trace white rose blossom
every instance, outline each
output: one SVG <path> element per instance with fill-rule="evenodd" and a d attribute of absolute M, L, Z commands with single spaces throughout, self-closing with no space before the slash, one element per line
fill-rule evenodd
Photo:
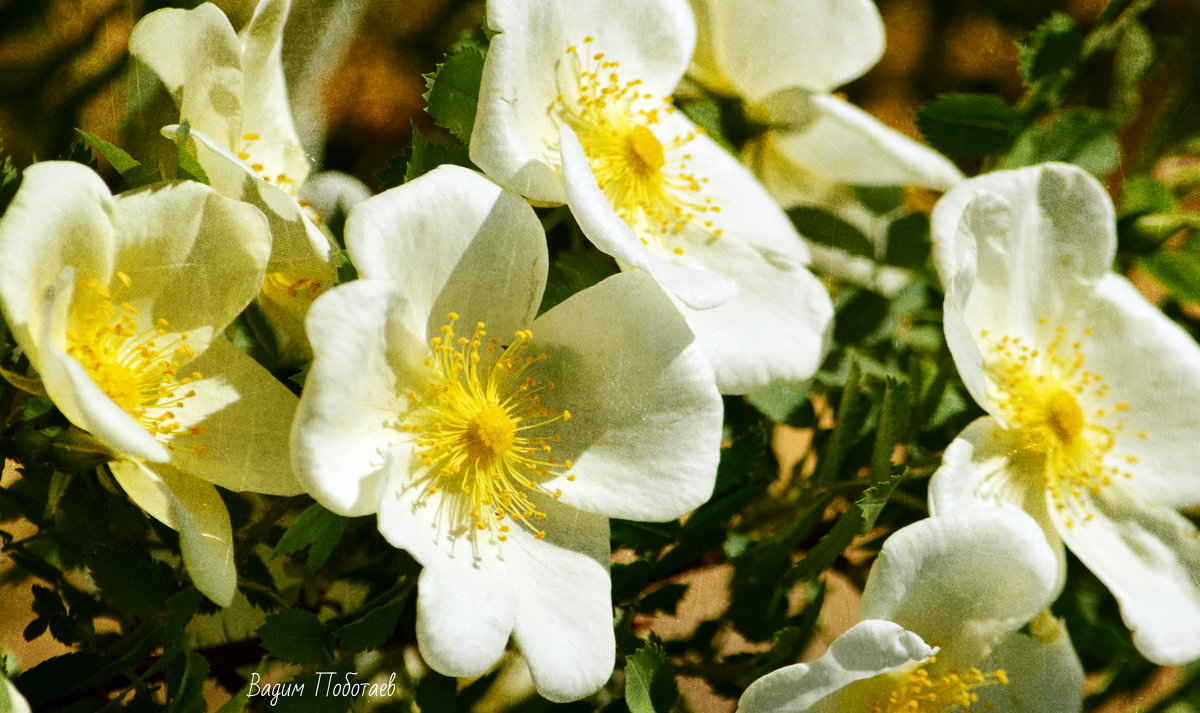
<path fill-rule="evenodd" d="M 194 181 L 159 184 L 114 196 L 94 172 L 75 163 L 46 162 L 31 166 L 0 224 L 0 303 L 17 342 L 40 378 L 47 395 L 70 422 L 93 435 L 116 455 L 109 468 L 130 497 L 152 516 L 179 531 L 185 565 L 198 588 L 217 604 L 229 605 L 236 586 L 230 517 L 215 487 L 280 495 L 300 493 L 289 464 L 288 435 L 297 397 L 220 334 L 259 291 L 271 246 L 265 218 L 254 207 L 222 197 Z"/>
<path fill-rule="evenodd" d="M 588 239 L 627 269 L 635 267 L 651 274 L 675 299 L 712 364 L 722 393 L 745 393 L 775 382 L 801 382 L 817 371 L 824 349 L 833 309 L 824 287 L 807 271 L 808 251 L 789 220 L 750 173 L 671 105 L 669 96 L 685 71 L 695 42 L 695 26 L 685 0 L 490 0 L 486 22 L 494 31 L 486 58 L 470 149 L 471 159 L 497 182 L 541 205 L 567 204 Z M 773 338 L 762 339 L 768 324 Z"/>
<path fill-rule="evenodd" d="M 825 654 L 812 663 L 792 665 L 772 672 L 750 685 L 739 702 L 738 713 L 840 713 L 846 711 L 885 713 L 1074 713 L 1082 708 L 1083 672 L 1065 629 L 1045 609 L 1057 595 L 1056 561 L 1035 521 L 1014 507 L 997 510 L 927 518 L 897 531 L 886 541 L 869 574 L 860 607 L 861 621 L 833 642 Z M 1020 630 L 1032 619 L 1029 634 Z"/>
<path fill-rule="evenodd" d="M 274 242 L 259 304 L 287 338 L 304 352 L 303 316 L 316 295 L 336 282 L 339 255 L 320 223 L 320 216 L 301 195 L 313 166 L 298 138 L 289 106 L 281 59 L 283 32 L 291 5 L 290 0 L 260 0 L 249 23 L 238 35 L 219 8 L 207 2 L 192 10 L 164 9 L 147 14 L 134 28 L 129 45 L 131 54 L 157 76 L 179 108 L 179 119 L 189 123 L 192 145 L 211 185 L 221 194 L 259 207 L 269 219 Z M 342 179 L 337 189 L 359 198 L 364 191 L 355 179 Z M 162 131 L 170 138 L 177 139 L 178 127 L 172 124 Z"/>
<path fill-rule="evenodd" d="M 711 496 L 718 457 L 723 407 L 709 367 L 681 316 L 661 288 L 641 272 L 616 275 L 573 296 L 535 319 L 547 276 L 546 237 L 527 202 L 468 169 L 448 166 L 360 203 L 349 215 L 345 239 L 361 278 L 318 297 L 306 322 L 315 355 L 294 425 L 293 450 L 297 475 L 318 503 L 345 516 L 376 514 L 381 534 L 422 563 L 417 602 L 417 637 L 421 652 L 434 669 L 454 677 L 480 675 L 497 661 L 511 636 L 526 659 L 539 693 L 553 700 L 577 700 L 605 683 L 614 666 L 608 518 L 665 521 L 680 517 Z"/>
<path fill-rule="evenodd" d="M 933 210 L 936 266 L 946 287 L 945 326 L 948 344 L 967 389 L 988 414 L 973 423 L 950 445 L 930 485 L 930 510 L 943 513 L 1006 502 L 1019 505 L 1036 518 L 1061 560 L 1064 544 L 1110 589 L 1141 653 L 1157 664 L 1180 664 L 1200 657 L 1200 531 L 1175 509 L 1200 505 L 1200 413 L 1190 405 L 1200 402 L 1200 346 L 1144 298 L 1126 279 L 1110 271 L 1116 248 L 1114 208 L 1102 185 L 1079 168 L 1064 164 L 1047 164 L 979 176 L 951 190 Z"/>
<path fill-rule="evenodd" d="M 741 97 L 747 104 L 747 114 L 769 128 L 746 149 L 770 190 L 786 205 L 817 202 L 836 185 L 916 185 L 942 190 L 948 189 L 964 177 L 947 158 L 896 131 L 831 92 L 837 87 L 860 77 L 884 55 L 884 25 L 875 4 L 869 0 L 804 0 L 796 3 L 777 0 L 690 0 L 699 28 L 697 48 L 688 73 L 700 83 L 721 94 Z"/>

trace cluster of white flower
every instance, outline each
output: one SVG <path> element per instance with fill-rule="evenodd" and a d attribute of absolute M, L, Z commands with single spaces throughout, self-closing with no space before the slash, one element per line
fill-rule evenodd
<path fill-rule="evenodd" d="M 809 271 L 810 251 L 780 206 L 833 201 L 846 184 L 915 184 L 948 191 L 932 213 L 934 257 L 945 291 L 945 335 L 962 380 L 986 413 L 950 444 L 929 488 L 930 517 L 892 534 L 871 570 L 857 623 L 816 662 L 779 668 L 748 688 L 741 711 L 1073 711 L 1082 708 L 1083 673 L 1067 633 L 1047 609 L 1064 587 L 1066 544 L 1112 591 L 1139 650 L 1154 663 L 1177 664 L 1200 658 L 1200 532 L 1174 509 L 1200 504 L 1191 437 L 1200 427 L 1200 380 L 1200 346 L 1110 269 L 1115 255 L 1114 209 L 1103 187 L 1077 167 L 1053 163 L 965 180 L 949 160 L 887 128 L 829 91 L 865 72 L 883 53 L 882 23 L 870 0 L 822 0 L 797 5 L 756 0 L 488 0 L 489 43 L 469 150 L 477 171 L 447 165 L 353 206 L 344 242 L 359 279 L 336 285 L 339 253 L 318 212 L 299 197 L 310 170 L 288 108 L 279 51 L 289 0 L 263 0 L 240 35 L 214 6 L 152 12 L 134 30 L 129 50 L 171 92 L 180 121 L 161 130 L 196 156 L 210 184 L 174 180 L 113 196 L 95 173 L 77 163 L 47 162 L 32 165 L 0 224 L 0 302 L 12 332 L 57 409 L 112 450 L 110 470 L 134 503 L 179 533 L 183 558 L 196 586 L 218 605 L 232 602 L 237 584 L 230 517 L 215 487 L 277 495 L 306 494 L 341 516 L 375 515 L 381 535 L 421 563 L 416 622 L 419 650 L 432 669 L 451 676 L 476 676 L 493 667 L 512 638 L 543 697 L 568 702 L 598 690 L 614 671 L 609 518 L 661 522 L 681 518 L 710 498 L 722 440 L 722 397 L 812 378 L 827 350 L 834 308 L 824 285 Z M 539 315 L 549 264 L 546 236 L 534 208 L 565 204 L 587 238 L 623 270 Z M 686 74 L 712 91 L 743 98 L 752 117 L 770 127 L 738 160 L 673 107 L 671 95 Z M 299 399 L 223 335 L 227 326 L 255 299 L 309 369 Z"/>

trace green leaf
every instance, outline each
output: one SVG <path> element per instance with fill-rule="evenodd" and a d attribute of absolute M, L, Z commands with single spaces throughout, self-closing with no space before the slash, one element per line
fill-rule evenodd
<path fill-rule="evenodd" d="M 3 162 L 0 165 L 0 215 L 3 215 L 16 192 L 19 184 L 19 177 L 17 172 L 12 163 L 11 156 L 4 156 Z M 3 149 L 3 143 L 0 139 L 0 153 Z"/>
<path fill-rule="evenodd" d="M 539 309 L 539 315 L 578 292 L 597 283 L 619 271 L 616 261 L 595 249 L 583 252 L 563 252 L 555 255 L 550 264 L 546 288 Z"/>
<path fill-rule="evenodd" d="M 437 125 L 448 130 L 465 145 L 469 145 L 477 106 L 484 62 L 484 53 L 477 45 L 463 44 L 445 58 L 445 62 L 439 64 L 433 73 L 423 75 L 428 89 L 424 97 L 427 103 L 426 111 L 433 117 Z"/>
<path fill-rule="evenodd" d="M 177 155 L 177 179 L 196 181 L 208 185 L 209 181 L 206 173 L 194 155 L 187 149 L 188 139 L 190 135 L 190 125 L 185 119 L 179 126 L 176 133 Z"/>
<path fill-rule="evenodd" d="M 355 613 L 354 620 L 336 629 L 334 633 L 341 647 L 358 652 L 380 648 L 394 632 L 400 618 L 404 611 L 411 589 L 409 587 L 381 603 L 370 603 Z"/>
<path fill-rule="evenodd" d="M 1021 112 L 998 96 L 990 94 L 950 94 L 940 96 L 916 110 L 918 126 L 925 137 L 934 148 L 950 156 L 977 156 L 1001 153 L 1007 150 L 1024 127 L 1026 122 Z"/>
<path fill-rule="evenodd" d="M 305 547 L 309 548 L 305 569 L 308 575 L 312 576 L 326 561 L 344 532 L 348 519 L 329 511 L 318 504 L 314 504 L 302 513 L 283 535 L 272 552 L 271 558 L 295 552 Z"/>
<path fill-rule="evenodd" d="M 84 559 L 93 579 L 108 601 L 124 610 L 143 618 L 150 618 L 156 614 L 169 593 L 169 567 L 153 559 L 146 549 L 104 543 L 99 545 Z"/>
<path fill-rule="evenodd" d="M 791 578 L 795 580 L 809 580 L 832 566 L 840 554 L 851 544 L 855 537 L 866 534 L 873 526 L 891 494 L 904 478 L 904 474 L 897 474 L 884 483 L 871 487 L 845 512 L 840 516 L 832 528 L 808 553 L 796 566 L 792 571 Z"/>
<path fill-rule="evenodd" d="M 1060 12 L 1055 12 L 1035 29 L 1026 41 L 1020 43 L 1020 71 L 1028 88 L 1040 102 L 1046 105 L 1055 105 L 1060 101 L 1065 90 L 1083 59 L 1083 37 L 1072 18 Z"/>
<path fill-rule="evenodd" d="M 208 707 L 203 694 L 204 682 L 208 678 L 209 666 L 207 659 L 202 655 L 194 651 L 189 651 L 175 663 L 178 667 L 178 678 L 168 674 L 169 687 L 171 691 L 172 705 L 167 709 L 171 713 L 204 713 Z M 176 685 L 169 685 L 172 681 Z"/>
<path fill-rule="evenodd" d="M 1119 165 L 1121 148 L 1115 134 L 1115 125 L 1104 113 L 1097 110 L 1088 109 L 1079 111 L 1060 114 L 1044 125 L 1032 127 L 1021 134 L 1010 151 L 1000 163 L 1000 168 L 1007 169 L 1053 161 L 1073 163 L 1095 175 L 1102 175 L 1111 171 Z"/>
<path fill-rule="evenodd" d="M 807 206 L 788 209 L 787 214 L 799 232 L 813 242 L 841 249 L 850 254 L 875 259 L 875 247 L 871 240 L 857 228 L 841 218 L 821 209 Z"/>
<path fill-rule="evenodd" d="M 288 663 L 306 663 L 317 660 L 327 648 L 328 636 L 316 615 L 311 612 L 297 609 L 287 609 L 268 615 L 264 624 L 256 631 L 262 639 L 264 648 L 273 656 Z"/>
<path fill-rule="evenodd" d="M 1150 272 L 1152 276 L 1169 289 L 1176 299 L 1200 303 L 1200 257 L 1185 251 L 1160 251 L 1141 260 L 1141 264 Z"/>
<path fill-rule="evenodd" d="M 842 392 L 835 419 L 834 427 L 824 448 L 821 453 L 814 479 L 818 483 L 832 482 L 849 452 L 850 448 L 858 439 L 870 407 L 863 391 L 864 383 L 861 367 L 857 359 L 852 359 Z"/>
<path fill-rule="evenodd" d="M 684 583 L 670 583 L 659 587 L 648 593 L 639 599 L 635 607 L 636 611 L 646 614 L 653 614 L 659 612 L 663 612 L 670 616 L 676 616 L 677 608 L 679 603 L 688 590 L 689 585 Z"/>
<path fill-rule="evenodd" d="M 135 188 L 153 183 L 154 180 L 140 163 L 123 150 L 105 140 L 83 131 L 75 129 L 91 147 L 107 160 L 120 175 L 126 184 L 131 188 Z"/>
<path fill-rule="evenodd" d="M 909 428 L 912 406 L 908 384 L 888 378 L 877 428 L 871 463 L 871 477 L 874 483 L 886 483 L 892 476 L 891 456 L 897 444 L 901 443 Z"/>
<path fill-rule="evenodd" d="M 901 186 L 853 186 L 853 191 L 857 201 L 877 215 L 883 215 L 899 208 L 903 205 L 906 195 L 905 189 Z"/>
<path fill-rule="evenodd" d="M 746 396 L 746 400 L 775 423 L 785 423 L 797 427 L 809 427 L 815 424 L 815 414 L 805 386 L 794 384 L 772 384 Z"/>
<path fill-rule="evenodd" d="M 381 191 L 393 188 L 418 177 L 443 164 L 450 164 L 473 168 L 466 146 L 427 143 L 415 123 L 412 126 L 412 147 L 405 150 L 403 154 L 395 157 L 375 176 L 382 182 Z"/>
<path fill-rule="evenodd" d="M 932 247 L 929 217 L 922 213 L 911 213 L 893 221 L 888 228 L 884 262 L 899 267 L 915 270 L 919 269 L 929 262 Z"/>
<path fill-rule="evenodd" d="M 679 693 L 666 652 L 661 643 L 654 637 L 626 660 L 626 700 L 630 713 L 667 713 L 675 703 Z"/>

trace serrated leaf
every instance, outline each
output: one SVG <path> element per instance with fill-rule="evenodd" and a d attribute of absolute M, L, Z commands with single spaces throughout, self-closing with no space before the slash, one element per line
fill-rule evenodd
<path fill-rule="evenodd" d="M 380 648 L 392 634 L 404 610 L 407 597 L 396 599 L 383 605 L 372 607 L 360 614 L 356 620 L 336 629 L 335 634 L 341 647 L 357 652 Z"/>
<path fill-rule="evenodd" d="M 288 663 L 306 663 L 317 660 L 327 648 L 328 636 L 316 615 L 311 612 L 297 609 L 286 609 L 267 616 L 266 621 L 257 631 L 262 640 L 264 648 L 273 656 Z"/>
<path fill-rule="evenodd" d="M 650 641 L 626 660 L 626 700 L 630 713 L 667 713 L 678 699 L 679 693 L 670 663 L 665 650 L 656 638 Z"/>
<path fill-rule="evenodd" d="M 2 162 L 0 162 L 0 215 L 3 215 L 16 192 L 19 184 L 19 177 L 18 173 L 14 167 L 10 156 L 5 155 Z M 3 153 L 3 137 L 0 135 L 0 153 Z"/>
<path fill-rule="evenodd" d="M 108 161 L 117 171 L 128 186 L 134 188 L 155 182 L 142 165 L 123 150 L 105 140 L 76 128 L 76 130 L 90 146 Z"/>
<path fill-rule="evenodd" d="M 1020 46 L 1020 71 L 1029 89 L 1043 104 L 1052 105 L 1058 102 L 1083 59 L 1083 36 L 1072 19 L 1064 13 L 1056 12 L 1040 24 Z"/>
<path fill-rule="evenodd" d="M 845 512 L 840 516 L 832 528 L 808 553 L 793 569 L 790 576 L 794 580 L 809 580 L 832 566 L 838 557 L 851 543 L 855 537 L 866 534 L 873 526 L 891 494 L 905 477 L 901 474 L 892 477 L 886 482 L 870 488 Z"/>
<path fill-rule="evenodd" d="M 412 146 L 402 154 L 393 158 L 383 170 L 375 175 L 382 182 L 381 191 L 388 190 L 420 176 L 443 164 L 450 164 L 473 168 L 466 146 L 427 143 L 415 123 L 412 126 Z"/>
<path fill-rule="evenodd" d="M 875 259 L 875 246 L 863 232 L 843 219 L 824 210 L 808 206 L 788 209 L 787 214 L 799 232 L 811 241 L 840 249 L 850 254 Z"/>
<path fill-rule="evenodd" d="M 89 652 L 73 652 L 47 659 L 12 680 L 26 698 L 33 710 L 43 710 L 42 703 L 67 696 L 79 689 L 84 681 L 94 672 L 99 660 L 98 656 Z"/>
<path fill-rule="evenodd" d="M 448 130 L 465 145 L 469 145 L 477 106 L 484 62 L 484 53 L 477 45 L 463 44 L 450 54 L 446 55 L 445 61 L 437 66 L 435 72 L 424 75 L 428 92 L 423 96 L 427 103 L 426 111 L 433 117 L 437 125 Z"/>
<path fill-rule="evenodd" d="M 324 563 L 332 552 L 344 531 L 348 519 L 329 511 L 318 504 L 314 504 L 303 512 L 281 537 L 271 555 L 272 559 L 284 554 L 289 554 L 305 547 L 310 548 L 305 568 L 308 575 L 312 576 Z"/>
<path fill-rule="evenodd" d="M 1008 149 L 1027 122 L 1021 112 L 998 96 L 990 94 L 950 94 L 940 96 L 916 110 L 918 128 L 934 148 L 950 156 L 977 156 L 1001 153 Z"/>
<path fill-rule="evenodd" d="M 168 574 L 163 570 L 166 566 L 153 559 L 145 549 L 122 547 L 112 544 L 100 544 L 84 558 L 93 579 L 108 601 L 124 610 L 143 618 L 155 616 L 168 594 Z"/>
<path fill-rule="evenodd" d="M 1095 175 L 1102 175 L 1114 169 L 1119 164 L 1121 148 L 1115 134 L 1115 125 L 1104 113 L 1096 110 L 1082 110 L 1058 115 L 1045 125 L 1032 127 L 1021 134 L 1010 151 L 1000 163 L 1000 168 L 1008 169 L 1054 161 L 1072 163 Z"/>

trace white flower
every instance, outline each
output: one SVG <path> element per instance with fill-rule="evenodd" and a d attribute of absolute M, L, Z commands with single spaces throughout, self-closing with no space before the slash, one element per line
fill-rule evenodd
<path fill-rule="evenodd" d="M 882 713 L 960 713 L 989 710 L 1001 713 L 1071 713 L 1082 708 L 1083 671 L 1064 628 L 1044 610 L 1057 595 L 1055 559 L 1035 522 L 1015 508 L 925 519 L 895 532 L 885 543 L 868 577 L 859 611 L 863 620 L 837 639 L 817 662 L 782 667 L 751 684 L 739 702 L 739 713 L 792 713 L 856 711 Z M 1019 631 L 1032 618 L 1032 636 Z"/>
<path fill-rule="evenodd" d="M 6 678 L 1 677 L 4 685 L 0 692 L 0 710 L 7 711 L 10 713 L 31 713 L 31 709 L 29 703 L 12 682 Z"/>
<path fill-rule="evenodd" d="M 1182 663 L 1200 657 L 1200 532 L 1176 510 L 1200 504 L 1200 346 L 1110 269 L 1116 249 L 1114 211 L 1105 189 L 1084 171 L 1066 164 L 1049 164 L 989 174 L 965 182 L 942 198 L 933 214 L 935 261 L 946 288 L 945 327 L 950 349 L 967 388 L 989 415 L 974 422 L 951 444 L 930 484 L 931 510 L 948 513 L 979 505 L 1011 501 L 1034 515 L 1061 559 L 1063 543 L 1113 592 L 1139 651 L 1156 664 Z"/>
<path fill-rule="evenodd" d="M 745 99 L 749 116 L 770 128 L 747 149 L 772 193 L 786 205 L 817 202 L 837 184 L 868 185 L 914 184 L 944 191 L 962 179 L 962 175 L 948 159 L 887 126 L 830 92 L 860 76 L 881 59 L 884 49 L 884 27 L 878 11 L 870 0 L 810 0 L 784 3 L 777 0 L 689 0 L 697 16 L 699 42 L 688 73 L 713 91 Z"/>
<path fill-rule="evenodd" d="M 417 636 L 422 654 L 435 670 L 454 676 L 480 675 L 497 661 L 511 635 L 524 655 L 540 693 L 556 701 L 589 695 L 606 681 L 614 667 L 608 517 L 661 521 L 678 518 L 710 497 L 718 456 L 723 407 L 710 368 L 671 301 L 651 279 L 638 272 L 612 276 L 534 319 L 546 281 L 548 258 L 541 225 L 526 202 L 467 169 L 448 166 L 359 204 L 349 217 L 345 236 L 362 279 L 337 287 L 317 299 L 306 321 L 315 355 L 292 432 L 296 474 L 320 504 L 345 516 L 377 513 L 379 530 L 392 544 L 408 551 L 422 564 L 417 605 Z"/>
<path fill-rule="evenodd" d="M 269 220 L 273 237 L 272 253 L 259 303 L 287 338 L 303 351 L 307 349 L 302 320 L 313 298 L 336 281 L 339 256 L 320 224 L 320 217 L 299 194 L 313 166 L 300 144 L 290 111 L 281 60 L 282 38 L 291 0 L 260 0 L 249 23 L 238 35 L 219 8 L 207 2 L 192 10 L 164 9 L 147 14 L 134 28 L 129 44 L 131 54 L 158 76 L 179 108 L 179 119 L 188 121 L 195 153 L 213 188 L 224 196 L 248 202 L 263 211 Z M 178 126 L 166 126 L 163 134 L 177 139 Z"/>
<path fill-rule="evenodd" d="M 119 456 L 109 467 L 133 500 L 159 520 L 180 531 L 184 560 L 197 586 L 215 602 L 227 606 L 236 588 L 229 515 L 213 485 L 278 495 L 301 492 L 288 464 L 288 431 L 297 398 L 220 334 L 260 289 L 271 239 L 262 213 L 248 205 L 222 198 L 206 186 L 190 182 L 159 184 L 113 197 L 98 175 L 75 163 L 46 162 L 32 165 L 0 224 L 0 303 L 14 335 L 58 409 L 75 425 L 89 432 Z"/>
<path fill-rule="evenodd" d="M 674 296 L 714 369 L 722 393 L 744 393 L 777 381 L 807 380 L 819 366 L 833 309 L 824 288 L 805 268 L 809 253 L 788 219 L 748 171 L 671 106 L 669 97 L 686 68 L 696 36 L 692 16 L 684 0 L 490 0 L 487 23 L 495 31 L 487 54 L 470 149 L 472 160 L 497 182 L 539 204 L 567 203 L 586 236 L 626 268 L 646 270 Z"/>

